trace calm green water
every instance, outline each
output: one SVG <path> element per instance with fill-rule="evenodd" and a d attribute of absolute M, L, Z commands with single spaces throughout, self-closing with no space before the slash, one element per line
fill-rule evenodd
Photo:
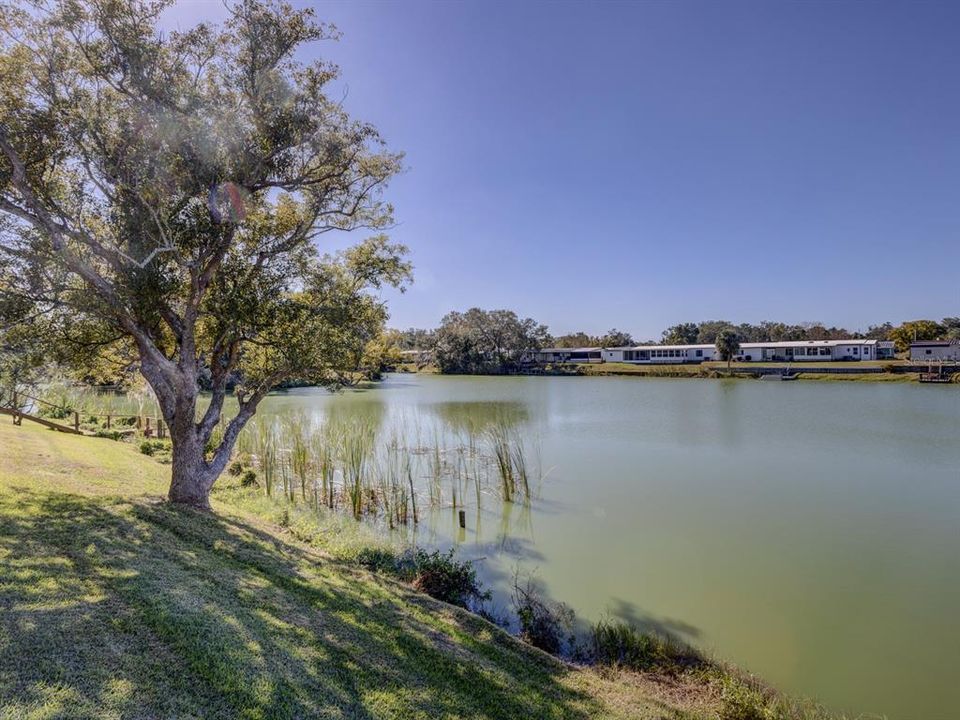
<path fill-rule="evenodd" d="M 472 378 L 396 375 L 374 388 L 331 395 L 308 388 L 270 397 L 267 413 L 294 410 L 375 417 L 381 429 L 434 421 L 455 428 L 482 426 L 490 417 L 511 417 L 522 429 L 544 475 L 538 498 L 529 510 L 493 501 L 469 512 L 466 532 L 459 532 L 451 509 L 433 510 L 417 530 L 421 543 L 459 544 L 466 555 L 486 557 L 487 580 L 502 589 L 516 565 L 535 570 L 553 597 L 571 604 L 582 617 L 616 616 L 671 630 L 791 692 L 815 696 L 834 708 L 885 715 L 894 720 L 957 717 L 957 672 L 960 655 L 960 388 L 895 384 L 671 380 L 618 378 Z"/>

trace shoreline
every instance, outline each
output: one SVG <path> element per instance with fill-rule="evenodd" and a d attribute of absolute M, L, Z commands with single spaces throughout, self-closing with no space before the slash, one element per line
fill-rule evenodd
<path fill-rule="evenodd" d="M 691 379 L 739 379 L 756 380 L 764 376 L 788 371 L 796 376 L 796 380 L 828 382 L 891 382 L 920 384 L 921 371 L 918 366 L 905 363 L 872 364 L 858 367 L 851 363 L 814 363 L 809 365 L 764 363 L 736 363 L 728 370 L 725 363 L 640 365 L 624 363 L 599 363 L 582 363 L 554 366 L 503 373 L 463 374 L 469 376 L 501 377 L 505 376 L 592 377 L 682 378 Z M 443 374 L 434 365 L 417 368 L 408 365 L 395 368 L 392 372 L 399 374 Z M 960 384 L 960 370 L 951 367 L 947 375 L 953 374 L 950 381 L 941 384 L 952 385 Z"/>

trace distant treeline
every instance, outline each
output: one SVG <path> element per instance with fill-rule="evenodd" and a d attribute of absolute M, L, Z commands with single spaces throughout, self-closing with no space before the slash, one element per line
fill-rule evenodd
<path fill-rule="evenodd" d="M 522 319 L 513 311 L 472 309 L 462 312 L 452 312 L 446 315 L 437 329 L 416 329 L 390 331 L 391 339 L 401 350 L 430 350 L 441 372 L 466 373 L 506 372 L 516 366 L 527 352 L 547 347 L 610 347 L 646 344 L 713 344 L 723 330 L 733 331 L 739 342 L 771 342 L 862 338 L 894 341 L 898 352 L 905 352 L 914 340 L 960 339 L 960 317 L 948 317 L 941 320 L 914 320 L 895 325 L 889 322 L 870 327 L 863 333 L 815 322 L 792 324 L 770 321 L 755 324 L 716 320 L 680 323 L 663 330 L 660 340 L 637 340 L 629 332 L 613 329 L 601 335 L 578 332 L 557 336 L 551 335 L 547 327 L 531 318 Z"/>

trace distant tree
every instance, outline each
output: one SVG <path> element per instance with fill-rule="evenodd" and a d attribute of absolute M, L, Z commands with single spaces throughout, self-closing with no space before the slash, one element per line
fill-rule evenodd
<path fill-rule="evenodd" d="M 700 329 L 696 323 L 682 323 L 669 328 L 662 333 L 663 344 L 672 345 L 696 344 L 698 340 Z"/>
<path fill-rule="evenodd" d="M 542 348 L 549 338 L 546 327 L 530 318 L 520 319 L 515 312 L 507 310 L 486 311 L 478 308 L 472 308 L 463 313 L 452 312 L 445 316 L 436 332 L 435 353 L 437 365 L 443 373 L 498 373 L 507 371 L 517 366 L 526 354 Z"/>
<path fill-rule="evenodd" d="M 742 323 L 733 328 L 736 333 L 742 342 L 764 342 L 770 340 L 768 329 L 763 324 L 755 325 L 748 323 Z"/>
<path fill-rule="evenodd" d="M 736 333 L 730 329 L 721 329 L 718 333 L 715 339 L 715 344 L 716 350 L 721 359 L 727 361 L 728 371 L 730 368 L 732 359 L 738 352 L 740 348 L 740 342 Z"/>
<path fill-rule="evenodd" d="M 780 340 L 783 336 L 787 326 L 783 323 L 771 321 L 762 321 L 759 326 L 760 339 L 757 342 L 775 342 Z"/>
<path fill-rule="evenodd" d="M 553 347 L 564 348 L 592 347 L 600 345 L 599 338 L 590 335 L 582 331 L 572 333 L 552 338 L 549 342 Z"/>
<path fill-rule="evenodd" d="M 700 344 L 711 344 L 715 343 L 718 333 L 725 329 L 733 329 L 733 324 L 725 320 L 713 320 L 701 322 L 698 327 L 698 333 L 696 342 Z"/>
<path fill-rule="evenodd" d="M 949 340 L 960 339 L 960 317 L 947 317 L 942 320 L 941 324 L 944 328 L 944 338 Z"/>
<path fill-rule="evenodd" d="M 864 335 L 864 337 L 868 339 L 883 340 L 888 340 L 890 333 L 894 330 L 894 326 L 888 322 L 875 326 L 871 324 Z"/>
<path fill-rule="evenodd" d="M 936 340 L 946 333 L 946 327 L 932 320 L 915 320 L 905 322 L 889 332 L 888 339 L 893 340 L 897 351 L 902 352 L 908 351 L 911 343 L 917 341 Z"/>
<path fill-rule="evenodd" d="M 381 200 L 381 189 L 402 167 L 402 157 L 386 150 L 377 130 L 348 116 L 339 97 L 327 96 L 339 70 L 328 62 L 299 63 L 305 44 L 335 36 L 335 30 L 314 21 L 312 11 L 269 0 L 239 0 L 229 6 L 226 22 L 164 33 L 158 25 L 165 3 L 148 0 L 93 2 L 28 2 L 0 4 L 0 218 L 0 295 L 27 298 L 55 338 L 74 331 L 77 346 L 133 350 L 139 371 L 153 389 L 172 440 L 170 500 L 204 509 L 239 435 L 269 391 L 290 378 L 334 385 L 353 369 L 364 347 L 383 327 L 387 311 L 376 293 L 385 285 L 402 287 L 411 276 L 404 249 L 380 234 L 334 257 L 321 255 L 315 243 L 326 232 L 356 229 L 380 230 L 391 224 L 391 208 Z M 236 412 L 216 436 L 229 383 L 238 376 Z M 200 380 L 208 371 L 210 394 L 201 407 Z"/>
<path fill-rule="evenodd" d="M 817 341 L 822 340 L 827 340 L 829 337 L 829 333 L 825 327 L 820 323 L 809 323 L 804 326 L 805 331 L 805 335 L 804 339 Z"/>
<path fill-rule="evenodd" d="M 635 341 L 630 333 L 613 328 L 600 337 L 597 345 L 604 347 L 622 347 L 635 345 Z"/>
<path fill-rule="evenodd" d="M 398 345 L 401 350 L 427 350 L 432 349 L 435 341 L 435 331 L 431 330 L 414 328 L 410 328 L 402 331 L 396 331 L 398 334 Z"/>

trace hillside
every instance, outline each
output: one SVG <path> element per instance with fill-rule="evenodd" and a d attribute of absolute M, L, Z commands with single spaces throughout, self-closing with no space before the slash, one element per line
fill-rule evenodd
<path fill-rule="evenodd" d="M 168 469 L 119 442 L 62 435 L 38 428 L 0 423 L 0 718 L 620 718 L 692 717 L 680 709 L 684 690 L 634 675 L 602 674 L 561 663 L 525 645 L 480 618 L 416 593 L 402 584 L 337 561 L 292 540 L 280 530 L 221 501 L 212 516 L 174 509 L 161 500 Z"/>

